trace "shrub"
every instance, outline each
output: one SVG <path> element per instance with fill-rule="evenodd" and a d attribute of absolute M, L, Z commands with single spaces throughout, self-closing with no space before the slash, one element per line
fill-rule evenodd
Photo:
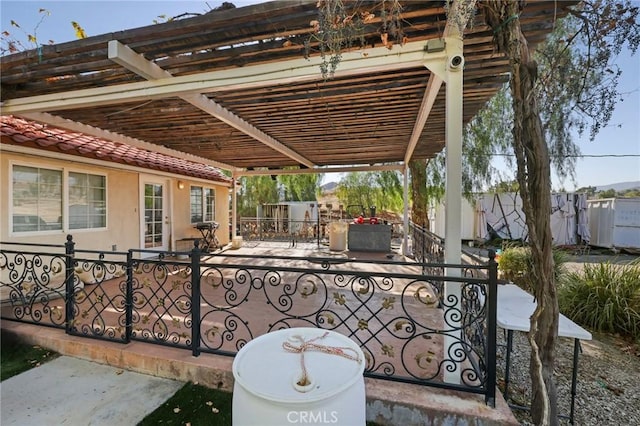
<path fill-rule="evenodd" d="M 559 287 L 558 299 L 561 312 L 574 321 L 584 326 L 600 331 L 624 334 L 632 337 L 636 340 L 640 339 L 640 262 L 636 261 L 625 265 L 615 265 L 608 262 L 594 265 L 586 264 L 583 271 L 565 274 Z"/>
<path fill-rule="evenodd" d="M 529 292 L 533 292 L 536 283 L 532 271 L 533 264 L 532 263 L 531 251 L 529 247 L 520 246 L 512 246 L 504 249 L 499 256 L 498 265 L 503 277 Z M 555 275 L 557 280 L 565 272 L 564 265 L 567 260 L 567 254 L 559 250 L 554 250 L 553 255 Z"/>

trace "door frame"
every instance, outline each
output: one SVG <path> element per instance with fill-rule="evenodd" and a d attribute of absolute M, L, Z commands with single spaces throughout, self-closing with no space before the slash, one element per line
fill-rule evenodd
<path fill-rule="evenodd" d="M 140 249 L 146 250 L 169 251 L 171 240 L 171 236 L 173 232 L 173 193 L 172 178 L 145 174 L 139 174 L 139 207 L 140 237 Z M 145 216 L 145 184 L 163 185 L 163 201 L 162 213 L 163 217 L 162 238 L 162 247 L 145 248 L 145 233 L 146 229 Z M 147 253 L 143 256 L 152 256 L 152 254 Z"/>

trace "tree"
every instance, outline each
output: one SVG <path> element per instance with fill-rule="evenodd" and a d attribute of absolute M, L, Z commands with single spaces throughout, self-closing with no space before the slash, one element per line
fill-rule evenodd
<path fill-rule="evenodd" d="M 501 181 L 500 172 L 490 164 L 495 153 L 506 154 L 509 149 L 510 131 L 513 113 L 511 108 L 509 95 L 507 90 L 500 90 L 472 120 L 470 124 L 465 127 L 463 135 L 463 159 L 462 178 L 463 192 L 467 198 L 471 198 L 473 194 L 481 191 L 497 176 Z M 412 160 L 409 165 L 410 169 L 412 193 L 412 218 L 415 223 L 424 226 L 429 223 L 427 216 L 428 206 L 431 201 L 441 201 L 445 194 L 445 166 L 446 152 L 441 152 L 432 159 L 428 160 Z"/>
<path fill-rule="evenodd" d="M 391 171 L 383 171 L 381 172 L 369 172 L 347 173 L 340 182 L 336 190 L 336 194 L 341 202 L 346 206 L 353 205 L 360 205 L 368 212 L 369 207 L 375 206 L 378 211 L 387 210 L 397 212 L 401 211 L 403 203 L 402 188 L 399 173 Z"/>
<path fill-rule="evenodd" d="M 592 198 L 595 196 L 597 189 L 596 187 L 592 186 L 588 186 L 586 187 L 582 187 L 577 189 L 576 192 L 581 193 L 586 193 L 586 194 L 588 198 Z"/>
<path fill-rule="evenodd" d="M 280 175 L 277 179 L 283 190 L 283 201 L 316 201 L 318 188 L 319 174 L 302 174 L 300 175 Z"/>
<path fill-rule="evenodd" d="M 238 198 L 238 212 L 239 217 L 255 217 L 257 206 L 270 203 L 278 203 L 284 201 L 316 201 L 316 195 L 318 188 L 319 174 L 301 174 L 297 175 L 261 176 L 240 177 L 241 189 Z"/>
<path fill-rule="evenodd" d="M 489 188 L 489 192 L 505 193 L 512 192 L 519 192 L 519 185 L 517 180 L 512 180 L 510 181 L 501 181 Z"/>
<path fill-rule="evenodd" d="M 237 213 L 240 217 L 256 217 L 256 206 L 268 203 L 277 203 L 279 200 L 277 182 L 269 176 L 254 176 L 250 177 L 240 177 L 241 189 L 238 196 Z"/>
<path fill-rule="evenodd" d="M 575 136 L 588 136 L 592 143 L 600 130 L 608 124 L 615 105 L 624 100 L 624 95 L 617 90 L 619 78 L 622 72 L 616 64 L 616 57 L 625 45 L 633 54 L 637 50 L 640 36 L 637 20 L 638 8 L 631 3 L 619 1 L 590 0 L 581 2 L 568 17 L 555 23 L 554 30 L 545 42 L 537 47 L 533 56 L 537 66 L 538 80 L 533 89 L 539 100 L 543 132 L 549 148 L 551 164 L 559 177 L 573 179 L 576 159 L 580 157 L 580 149 L 574 142 Z M 463 179 L 466 192 L 491 185 L 493 180 L 503 178 L 492 171 L 487 174 L 486 159 L 496 155 L 503 156 L 507 166 L 515 166 L 512 159 L 516 157 L 510 147 L 513 114 L 510 110 L 512 99 L 506 84 L 471 121 L 465 130 L 465 163 Z"/>
<path fill-rule="evenodd" d="M 412 221 L 417 225 L 427 229 L 429 228 L 428 206 L 428 196 L 426 182 L 427 160 L 411 160 L 409 163 L 409 170 L 411 178 L 411 192 L 412 204 L 411 209 L 412 217 Z"/>
<path fill-rule="evenodd" d="M 607 189 L 609 190 L 601 191 L 597 194 L 598 196 L 598 198 L 612 198 L 616 197 L 617 193 L 615 189 Z"/>
<path fill-rule="evenodd" d="M 396 212 L 402 211 L 404 202 L 403 201 L 403 187 L 400 173 L 393 171 L 381 171 L 379 172 L 374 172 L 375 178 L 375 182 L 377 190 L 375 194 L 374 205 L 377 206 L 380 211 L 385 210 Z"/>
<path fill-rule="evenodd" d="M 532 417 L 537 425 L 557 424 L 556 386 L 553 379 L 554 351 L 557 338 L 558 306 L 553 265 L 552 244 L 549 215 L 535 214 L 541 211 L 550 211 L 550 167 L 549 144 L 555 151 L 567 149 L 564 139 L 568 137 L 568 126 L 591 121 L 591 137 L 595 136 L 600 128 L 608 122 L 616 99 L 617 73 L 608 67 L 613 54 L 618 54 L 625 40 L 635 53 L 640 41 L 640 30 L 637 23 L 638 9 L 627 4 L 602 1 L 584 2 L 571 13 L 581 25 L 561 25 L 559 32 L 569 37 L 562 44 L 558 38 L 550 40 L 561 46 L 559 51 L 541 50 L 541 57 L 548 61 L 552 73 L 542 77 L 541 85 L 537 86 L 539 68 L 520 26 L 519 17 L 523 3 L 512 0 L 491 0 L 482 3 L 487 24 L 493 29 L 496 48 L 507 56 L 511 71 L 510 88 L 513 110 L 512 146 L 517 166 L 516 176 L 521 194 L 528 230 L 533 263 L 532 274 L 538 284 L 534 290 L 537 306 L 531 318 L 529 341 L 531 345 Z M 573 87 L 572 96 L 560 100 L 556 106 L 549 103 L 561 95 L 560 86 L 564 88 Z M 565 108 L 577 109 L 583 120 L 578 119 Z M 585 43 L 582 47 L 571 50 L 571 43 L 581 41 Z M 599 85 L 600 89 L 596 94 L 591 89 Z M 577 78 L 565 73 L 572 70 Z M 614 74 L 608 80 L 604 74 Z M 582 131 L 587 127 L 578 125 Z"/>
<path fill-rule="evenodd" d="M 549 214 L 534 214 L 551 210 L 550 194 L 551 190 L 549 152 L 544 138 L 537 99 L 534 90 L 537 74 L 537 65 L 530 53 L 518 19 L 521 10 L 519 2 L 504 0 L 495 0 L 483 3 L 487 24 L 494 29 L 494 40 L 498 51 L 505 53 L 509 60 L 511 75 L 510 85 L 514 112 L 513 147 L 518 168 L 516 175 L 520 188 L 529 236 L 533 264 L 532 275 L 538 284 L 534 291 L 537 304 L 532 316 L 528 337 L 531 347 L 530 373 L 532 380 L 532 418 L 536 424 L 557 424 L 556 386 L 553 379 L 554 353 L 557 337 L 559 311 L 553 271 L 552 242 Z"/>

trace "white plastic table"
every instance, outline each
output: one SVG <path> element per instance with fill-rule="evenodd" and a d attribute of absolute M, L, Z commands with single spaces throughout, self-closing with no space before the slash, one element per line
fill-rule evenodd
<path fill-rule="evenodd" d="M 507 347 L 505 371 L 505 388 L 504 392 L 505 400 L 508 400 L 510 356 L 512 348 L 513 331 L 530 332 L 530 318 L 536 306 L 533 296 L 514 284 L 498 285 L 497 300 L 497 325 L 507 331 Z M 577 378 L 578 357 L 580 349 L 580 340 L 591 340 L 593 335 L 560 313 L 558 327 L 558 336 L 573 338 L 574 342 L 573 364 L 571 394 L 571 408 L 569 417 L 570 423 L 574 424 L 574 412 Z"/>

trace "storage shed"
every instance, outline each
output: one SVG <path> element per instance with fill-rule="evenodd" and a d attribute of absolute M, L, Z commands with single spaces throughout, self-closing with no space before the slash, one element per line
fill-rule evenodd
<path fill-rule="evenodd" d="M 632 249 L 636 250 L 640 249 L 640 198 L 608 198 L 608 199 L 587 200 L 591 238 L 590 245 L 598 247 L 624 249 Z"/>
<path fill-rule="evenodd" d="M 295 233 L 299 233 L 306 227 L 311 227 L 316 224 L 318 217 L 318 206 L 316 201 L 305 201 L 303 202 L 286 202 L 274 204 L 264 204 L 257 207 L 257 217 L 261 220 L 272 221 L 277 232 L 281 232 L 285 230 Z"/>

